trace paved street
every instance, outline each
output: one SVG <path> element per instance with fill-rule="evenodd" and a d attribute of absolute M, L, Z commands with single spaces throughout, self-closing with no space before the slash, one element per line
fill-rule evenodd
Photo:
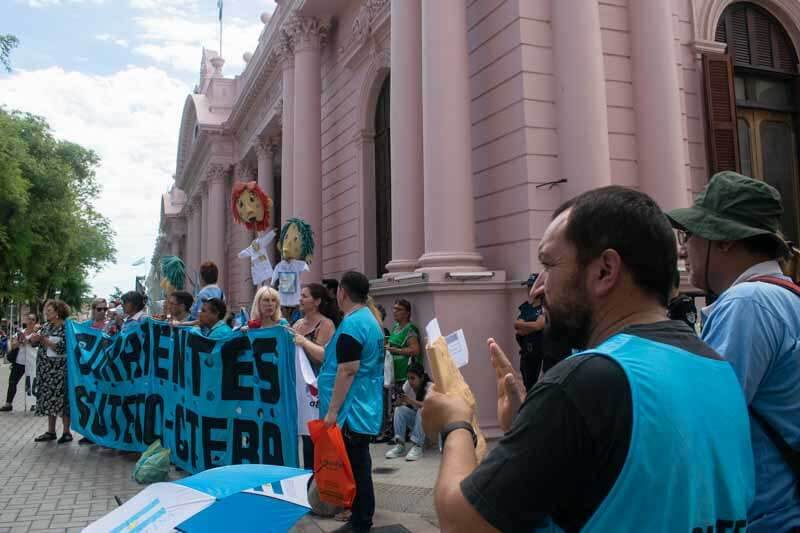
<path fill-rule="evenodd" d="M 34 443 L 33 438 L 46 430 L 46 419 L 23 412 L 23 396 L 20 390 L 17 395 L 14 412 L 0 414 L 0 533 L 35 532 L 76 532 L 116 507 L 115 496 L 125 501 L 143 488 L 131 479 L 131 472 L 139 454 L 126 454 L 94 446 L 79 446 L 77 433 L 73 443 L 62 445 L 54 443 Z M 409 464 L 401 459 L 390 461 L 383 459 L 387 445 L 375 445 L 373 451 L 377 506 L 375 527 L 400 524 L 410 531 L 427 533 L 436 531 L 431 491 L 438 466 L 438 452 L 429 449 L 421 461 Z M 331 531 L 342 524 L 335 521 L 306 518 L 297 527 L 297 532 L 312 532 Z M 0 394 L 4 397 L 7 389 L 8 365 L 0 365 Z M 173 471 L 169 477 L 178 478 L 178 474 Z M 61 434 L 60 420 L 56 429 Z"/>

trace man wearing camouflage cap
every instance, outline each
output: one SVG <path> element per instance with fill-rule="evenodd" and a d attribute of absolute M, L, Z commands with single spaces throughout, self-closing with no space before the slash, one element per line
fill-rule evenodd
<path fill-rule="evenodd" d="M 673 210 L 667 214 L 679 234 L 679 241 L 686 256 L 692 284 L 719 299 L 701 311 L 703 319 L 702 339 L 731 362 L 742 385 L 751 414 L 751 435 L 756 468 L 756 498 L 748 513 L 748 531 L 777 532 L 800 531 L 800 482 L 790 463 L 791 448 L 800 450 L 800 294 L 795 294 L 796 286 L 782 273 L 779 261 L 789 256 L 790 248 L 781 236 L 780 223 L 783 210 L 780 193 L 768 184 L 731 172 L 722 172 L 713 177 L 692 207 Z"/>

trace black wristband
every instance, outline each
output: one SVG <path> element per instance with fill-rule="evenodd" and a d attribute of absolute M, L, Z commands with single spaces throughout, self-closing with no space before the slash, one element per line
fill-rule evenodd
<path fill-rule="evenodd" d="M 473 445 L 475 447 L 477 447 L 477 436 L 472 425 L 468 422 L 464 421 L 461 421 L 446 425 L 442 430 L 440 435 L 442 443 L 443 448 L 448 435 L 452 432 L 459 429 L 464 429 L 469 431 L 472 437 Z"/>

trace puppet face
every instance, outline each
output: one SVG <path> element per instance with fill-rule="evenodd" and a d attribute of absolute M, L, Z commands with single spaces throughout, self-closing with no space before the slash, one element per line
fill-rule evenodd
<path fill-rule="evenodd" d="M 265 208 L 260 198 L 253 191 L 245 190 L 239 196 L 236 205 L 238 214 L 241 220 L 248 224 L 258 223 L 264 221 Z"/>
<path fill-rule="evenodd" d="M 302 249 L 302 239 L 299 231 L 295 224 L 290 224 L 287 229 L 285 237 L 282 244 L 281 254 L 283 259 L 288 260 L 297 259 L 301 259 Z"/>

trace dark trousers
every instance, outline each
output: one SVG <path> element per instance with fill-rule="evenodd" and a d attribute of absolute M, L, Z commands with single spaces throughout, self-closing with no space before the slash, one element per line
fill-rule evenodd
<path fill-rule="evenodd" d="M 303 468 L 309 470 L 314 471 L 314 446 L 311 437 L 306 435 L 302 435 L 302 446 L 303 464 Z"/>
<path fill-rule="evenodd" d="M 11 404 L 16 394 L 19 381 L 23 378 L 25 371 L 25 366 L 16 363 L 12 363 L 6 400 L 6 404 Z"/>
<path fill-rule="evenodd" d="M 352 469 L 356 486 L 356 495 L 351 509 L 352 515 L 350 522 L 355 532 L 367 532 L 371 528 L 375 509 L 375 499 L 373 482 L 371 477 L 372 469 L 372 464 L 369 450 L 370 436 L 354 433 L 345 428 L 343 432 L 344 442 Z"/>

